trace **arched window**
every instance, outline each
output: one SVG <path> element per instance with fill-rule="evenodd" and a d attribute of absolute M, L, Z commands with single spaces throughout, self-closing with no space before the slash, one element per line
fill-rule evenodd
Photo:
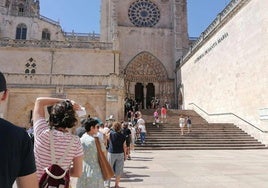
<path fill-rule="evenodd" d="M 24 14 L 24 5 L 23 4 L 19 4 L 18 9 L 18 14 L 19 16 L 23 16 Z"/>
<path fill-rule="evenodd" d="M 30 72 L 30 70 L 29 69 L 25 69 L 25 74 L 29 74 Z"/>
<path fill-rule="evenodd" d="M 50 33 L 48 29 L 44 29 L 42 32 L 42 40 L 50 40 Z"/>
<path fill-rule="evenodd" d="M 26 40 L 27 32 L 27 26 L 24 24 L 19 24 L 16 29 L 16 39 Z"/>

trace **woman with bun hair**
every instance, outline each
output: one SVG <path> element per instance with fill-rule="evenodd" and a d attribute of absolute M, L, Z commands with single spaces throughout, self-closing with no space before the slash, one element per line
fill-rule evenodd
<path fill-rule="evenodd" d="M 61 167 L 65 170 L 69 169 L 70 176 L 75 177 L 80 177 L 82 173 L 82 169 L 83 151 L 81 143 L 79 137 L 74 135 L 70 133 L 68 129 L 74 127 L 77 121 L 75 111 L 80 109 L 80 106 L 73 101 L 68 100 L 64 99 L 45 97 L 40 97 L 36 99 L 33 114 L 34 142 L 34 150 L 36 162 L 37 172 L 37 176 L 39 180 L 44 172 L 44 169 L 48 167 L 52 164 L 51 157 L 51 147 L 50 149 L 51 138 L 53 138 L 53 142 L 52 147 L 54 147 L 55 153 L 55 161 L 60 161 L 58 160 L 64 156 L 65 150 L 69 149 L 64 159 L 61 163 Z M 47 123 L 45 115 L 46 114 L 46 109 L 49 109 L 49 116 Z"/>

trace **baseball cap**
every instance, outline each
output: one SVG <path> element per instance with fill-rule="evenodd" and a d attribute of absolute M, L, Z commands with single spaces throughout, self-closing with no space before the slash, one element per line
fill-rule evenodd
<path fill-rule="evenodd" d="M 2 72 L 0 72 L 0 92 L 5 91 L 7 89 L 6 86 L 6 81 L 4 76 Z"/>

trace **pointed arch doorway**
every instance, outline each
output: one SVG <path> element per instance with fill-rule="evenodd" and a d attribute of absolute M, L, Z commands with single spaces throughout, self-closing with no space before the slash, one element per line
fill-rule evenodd
<path fill-rule="evenodd" d="M 169 88 L 173 86 L 173 81 L 168 80 L 167 72 L 165 68 L 161 62 L 154 56 L 148 52 L 142 52 L 137 55 L 129 62 L 124 71 L 125 77 L 126 92 L 126 96 L 135 100 L 140 103 L 140 108 L 146 109 L 151 107 L 151 100 L 155 97 L 164 99 L 166 96 L 165 92 L 170 90 Z"/>

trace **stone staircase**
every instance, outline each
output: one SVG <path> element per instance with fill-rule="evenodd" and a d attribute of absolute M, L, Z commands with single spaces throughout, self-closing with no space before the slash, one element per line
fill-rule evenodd
<path fill-rule="evenodd" d="M 146 139 L 146 143 L 141 146 L 138 139 L 135 149 L 138 150 L 188 150 L 193 149 L 197 150 L 228 149 L 267 149 L 267 147 L 251 136 L 233 124 L 229 124 L 209 123 L 207 122 L 195 112 L 190 110 L 168 110 L 167 119 L 167 123 L 160 123 L 159 126 L 153 125 L 153 109 L 142 110 L 143 118 L 145 119 L 147 132 Z M 190 117 L 192 121 L 192 131 L 189 133 L 187 133 L 187 129 L 188 128 L 184 127 L 185 131 L 185 135 L 180 135 L 180 129 L 178 123 L 178 119 L 179 113 Z"/>

